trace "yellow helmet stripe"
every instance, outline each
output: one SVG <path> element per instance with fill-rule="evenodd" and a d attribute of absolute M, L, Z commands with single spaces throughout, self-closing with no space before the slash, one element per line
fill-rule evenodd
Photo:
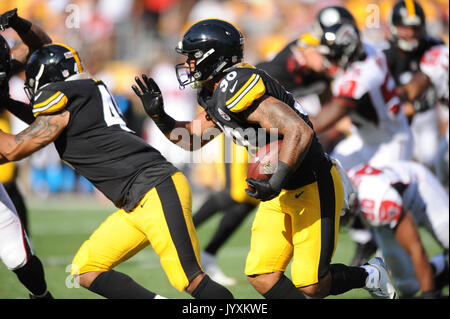
<path fill-rule="evenodd" d="M 404 1 L 405 3 L 406 9 L 409 17 L 413 17 L 417 15 L 416 14 L 415 5 L 413 0 L 406 0 Z"/>
<path fill-rule="evenodd" d="M 78 54 L 76 50 L 75 50 L 69 46 L 61 43 L 53 43 L 48 45 L 57 45 L 61 46 L 65 48 L 71 52 L 72 52 L 74 58 L 77 65 L 78 69 L 80 73 L 84 72 L 84 70 L 82 66 L 81 61 Z"/>

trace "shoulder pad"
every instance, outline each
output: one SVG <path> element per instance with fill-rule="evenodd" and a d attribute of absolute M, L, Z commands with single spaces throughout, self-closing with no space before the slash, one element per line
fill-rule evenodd
<path fill-rule="evenodd" d="M 33 114 L 35 117 L 39 115 L 47 114 L 51 114 L 59 111 L 65 108 L 68 102 L 67 96 L 61 91 L 56 89 L 48 88 L 43 88 L 37 92 L 33 100 L 32 107 Z"/>
<path fill-rule="evenodd" d="M 217 90 L 219 106 L 223 106 L 232 112 L 237 113 L 244 111 L 256 100 L 266 93 L 266 88 L 261 76 L 249 65 L 244 66 L 240 66 L 230 71 L 221 81 Z"/>

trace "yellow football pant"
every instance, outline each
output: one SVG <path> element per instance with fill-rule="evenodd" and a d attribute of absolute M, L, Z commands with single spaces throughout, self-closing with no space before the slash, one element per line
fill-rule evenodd
<path fill-rule="evenodd" d="M 127 212 L 121 209 L 109 216 L 93 233 L 87 241 L 85 241 L 75 256 L 72 265 L 72 274 L 81 274 L 92 271 L 107 271 L 136 254 L 150 243 L 160 258 L 161 264 L 172 285 L 180 291 L 184 291 L 195 277 L 203 271 L 200 265 L 200 250 L 197 236 L 192 220 L 192 195 L 189 183 L 182 173 L 177 172 L 170 178 L 150 190 L 141 200 L 133 211 Z"/>
<path fill-rule="evenodd" d="M 247 257 L 245 273 L 249 276 L 280 271 L 284 272 L 292 258 L 291 272 L 293 284 L 297 287 L 303 287 L 316 283 L 328 273 L 332 257 L 336 248 L 340 214 L 344 198 L 344 188 L 337 169 L 333 166 L 330 172 L 319 173 L 318 181 L 294 190 L 282 190 L 279 196 L 269 201 L 261 202 L 257 211 L 252 227 L 251 246 Z"/>

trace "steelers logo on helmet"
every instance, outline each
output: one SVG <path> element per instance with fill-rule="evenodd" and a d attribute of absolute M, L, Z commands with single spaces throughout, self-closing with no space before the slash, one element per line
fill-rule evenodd
<path fill-rule="evenodd" d="M 195 88 L 199 88 L 206 82 L 219 75 L 227 69 L 237 63 L 241 62 L 243 57 L 243 49 L 244 39 L 242 33 L 234 26 L 230 23 L 226 21 L 218 19 L 206 19 L 193 24 L 186 32 L 176 48 L 176 52 L 187 57 L 186 62 L 182 63 L 176 65 L 176 73 L 181 89 L 190 84 Z"/>
<path fill-rule="evenodd" d="M 50 44 L 42 47 L 32 53 L 26 67 L 26 71 L 25 90 L 31 101 L 39 88 L 48 83 L 62 81 L 69 79 L 70 77 L 84 72 L 78 53 L 72 48 L 63 44 Z"/>

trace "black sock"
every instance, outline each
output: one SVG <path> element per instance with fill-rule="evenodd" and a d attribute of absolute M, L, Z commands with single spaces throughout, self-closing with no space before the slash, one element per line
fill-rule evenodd
<path fill-rule="evenodd" d="M 45 276 L 43 266 L 40 260 L 37 256 L 33 255 L 23 267 L 13 270 L 13 271 L 17 276 L 20 282 L 28 289 L 30 293 L 36 296 L 44 295 L 47 291 L 47 285 L 45 280 Z"/>
<path fill-rule="evenodd" d="M 338 295 L 346 292 L 352 289 L 359 288 L 364 288 L 367 276 L 368 275 L 364 268 L 351 266 L 347 266 L 343 264 L 330 264 L 331 280 L 332 280 L 331 284 L 330 295 Z"/>
<path fill-rule="evenodd" d="M 88 289 L 91 291 L 109 299 L 155 299 L 156 294 L 146 289 L 135 282 L 132 278 L 125 274 L 112 270 L 104 272 L 97 276 Z"/>
<path fill-rule="evenodd" d="M 205 275 L 198 285 L 191 294 L 194 298 L 199 299 L 234 299 L 232 293 L 226 288 L 222 286 L 210 279 L 208 275 Z"/>
<path fill-rule="evenodd" d="M 225 209 L 223 218 L 221 220 L 217 229 L 208 245 L 206 246 L 205 251 L 213 255 L 215 255 L 220 247 L 221 247 L 241 224 L 245 217 L 253 210 L 255 206 L 251 204 L 247 203 L 236 203 L 232 205 L 229 208 Z"/>
<path fill-rule="evenodd" d="M 305 295 L 292 283 L 292 281 L 288 279 L 285 275 L 282 275 L 278 282 L 268 291 L 262 295 L 267 299 L 306 299 Z"/>

